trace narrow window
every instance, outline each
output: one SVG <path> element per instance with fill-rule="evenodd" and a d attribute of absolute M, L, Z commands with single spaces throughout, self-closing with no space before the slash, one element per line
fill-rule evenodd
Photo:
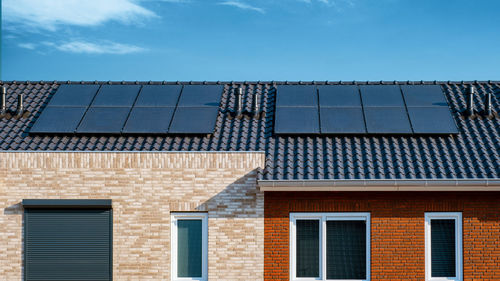
<path fill-rule="evenodd" d="M 436 280 L 451 280 L 462 281 L 462 224 L 461 213 L 426 213 L 425 217 L 426 221 L 425 228 L 426 226 L 426 279 L 430 281 Z"/>
<path fill-rule="evenodd" d="M 207 215 L 200 213 L 174 213 L 172 216 L 172 253 L 171 257 L 172 261 L 172 280 L 207 280 L 207 247 L 208 235 L 207 224 Z"/>
<path fill-rule="evenodd" d="M 369 280 L 369 260 L 370 256 L 369 221 L 370 217 L 369 213 L 294 213 L 290 214 L 291 224 L 291 280 Z"/>

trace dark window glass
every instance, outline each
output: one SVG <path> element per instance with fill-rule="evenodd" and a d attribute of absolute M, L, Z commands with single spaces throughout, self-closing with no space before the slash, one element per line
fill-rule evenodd
<path fill-rule="evenodd" d="M 296 273 L 297 277 L 319 277 L 319 220 L 297 220 L 296 223 L 296 262 L 297 271 Z"/>
<path fill-rule="evenodd" d="M 456 277 L 455 243 L 455 220 L 451 219 L 431 219 L 431 257 L 432 263 L 431 267 L 432 271 L 432 277 Z"/>
<path fill-rule="evenodd" d="M 327 279 L 366 279 L 366 221 L 327 221 L 327 239 L 326 243 L 327 255 L 326 259 L 327 265 Z"/>
<path fill-rule="evenodd" d="M 178 220 L 177 223 L 178 234 L 177 265 L 178 263 L 177 273 L 178 277 L 202 277 L 202 220 Z"/>

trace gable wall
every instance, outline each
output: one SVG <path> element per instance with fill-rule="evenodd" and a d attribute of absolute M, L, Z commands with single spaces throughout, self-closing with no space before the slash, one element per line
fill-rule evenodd
<path fill-rule="evenodd" d="M 0 215 L 0 280 L 22 280 L 23 209 L 20 203 L 23 199 L 112 199 L 113 217 L 113 280 L 170 280 L 170 211 L 197 211 L 208 212 L 208 268 L 210 280 L 263 280 L 263 249 L 264 241 L 263 204 L 264 197 L 256 185 L 257 170 L 264 165 L 264 155 L 259 153 L 144 153 L 80 152 L 76 153 L 56 152 L 5 152 L 0 154 L 0 204 L 2 211 Z"/>
<path fill-rule="evenodd" d="M 265 280 L 289 280 L 290 212 L 371 212 L 371 281 L 395 280 L 425 280 L 425 234 L 424 230 L 425 212 L 462 212 L 463 222 L 463 271 L 464 280 L 500 280 L 500 192 L 265 192 Z"/>

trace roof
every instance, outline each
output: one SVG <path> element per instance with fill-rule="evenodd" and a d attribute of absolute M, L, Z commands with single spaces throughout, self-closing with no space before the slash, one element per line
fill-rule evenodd
<path fill-rule="evenodd" d="M 500 179 L 500 118 L 464 117 L 462 113 L 466 108 L 466 89 L 473 83 L 478 93 L 473 100 L 477 109 L 483 108 L 483 98 L 487 91 L 493 93 L 492 102 L 494 110 L 500 111 L 500 82 L 485 81 L 457 82 L 310 82 L 87 82 L 13 82 L 2 82 L 7 89 L 7 105 L 10 110 L 15 110 L 17 93 L 24 93 L 25 109 L 31 113 L 27 118 L 0 118 L 0 150 L 5 151 L 264 151 L 266 156 L 266 162 L 260 174 L 261 180 L 391 179 Z M 281 136 L 273 134 L 275 87 L 283 84 L 316 85 L 335 84 L 439 84 L 443 89 L 459 131 L 459 135 L 431 136 L 392 136 L 386 135 L 338 136 Z M 30 128 L 59 86 L 66 83 L 101 84 L 220 84 L 224 85 L 220 111 L 217 117 L 215 132 L 210 135 L 197 136 L 181 135 L 154 136 L 72 135 L 28 135 Z M 235 96 L 231 94 L 236 87 L 248 88 L 243 96 L 244 110 L 251 111 L 252 93 L 259 94 L 264 117 L 259 118 L 247 116 L 240 119 L 231 117 L 228 110 L 234 108 Z"/>

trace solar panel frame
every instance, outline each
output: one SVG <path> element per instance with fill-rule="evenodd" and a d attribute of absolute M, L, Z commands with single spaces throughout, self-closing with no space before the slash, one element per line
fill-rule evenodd
<path fill-rule="evenodd" d="M 90 107 L 86 113 L 76 131 L 76 133 L 90 134 L 90 133 L 113 134 L 117 134 L 121 133 L 123 126 L 124 126 L 131 109 L 130 107 Z"/>
<path fill-rule="evenodd" d="M 55 94 L 51 98 L 47 106 L 56 106 L 79 107 L 88 107 L 94 98 L 96 94 L 99 89 L 100 85 L 74 84 L 64 84 L 59 86 Z"/>
<path fill-rule="evenodd" d="M 34 124 L 30 129 L 29 133 L 74 133 L 83 117 L 87 109 L 86 107 L 46 107 L 42 112 Z"/>
<path fill-rule="evenodd" d="M 364 111 L 367 131 L 368 134 L 411 134 L 413 133 L 406 109 L 403 107 L 364 107 Z"/>
<path fill-rule="evenodd" d="M 320 107 L 320 128 L 321 134 L 367 134 L 366 126 L 364 118 L 364 113 L 361 107 Z"/>
<path fill-rule="evenodd" d="M 452 116 L 448 107 L 444 107 L 440 106 L 438 107 L 408 107 L 408 111 L 414 134 L 458 134 L 459 132 L 455 121 Z"/>
<path fill-rule="evenodd" d="M 179 99 L 178 106 L 181 107 L 219 107 L 221 101 L 223 89 L 223 85 L 184 85 Z"/>
<path fill-rule="evenodd" d="M 355 85 L 326 85 L 324 86 L 318 86 L 319 107 L 361 107 L 361 99 L 358 87 Z"/>
<path fill-rule="evenodd" d="M 182 85 L 144 85 L 141 90 L 134 105 L 136 107 L 176 107 L 182 89 Z"/>
<path fill-rule="evenodd" d="M 216 121 L 218 115 L 219 109 L 218 107 L 208 107 L 177 107 L 173 116 L 172 121 L 169 128 L 168 133 L 187 134 L 210 134 L 214 132 Z M 193 118 L 194 115 L 198 118 Z"/>
<path fill-rule="evenodd" d="M 102 85 L 95 97 L 93 103 L 92 101 L 91 107 L 131 107 L 134 103 L 138 95 L 142 85 Z"/>
<path fill-rule="evenodd" d="M 127 134 L 138 134 L 142 133 L 147 134 L 167 134 L 175 109 L 175 107 L 134 107 L 131 111 L 127 120 L 122 130 L 122 133 Z"/>
<path fill-rule="evenodd" d="M 399 85 L 360 85 L 360 90 L 362 101 L 364 107 L 390 107 L 388 106 L 404 107 L 405 105 L 402 93 Z"/>
<path fill-rule="evenodd" d="M 316 86 L 310 85 L 281 85 L 276 87 L 276 106 L 279 107 L 289 106 L 296 107 L 302 107 L 313 106 L 318 107 L 318 97 L 317 90 Z"/>
<path fill-rule="evenodd" d="M 320 134 L 319 113 L 317 107 L 292 107 L 289 106 L 285 107 L 276 107 L 274 130 L 275 134 Z"/>
<path fill-rule="evenodd" d="M 407 106 L 427 107 L 428 106 L 445 107 L 449 106 L 441 87 L 442 86 L 436 85 L 401 85 L 402 92 Z"/>

